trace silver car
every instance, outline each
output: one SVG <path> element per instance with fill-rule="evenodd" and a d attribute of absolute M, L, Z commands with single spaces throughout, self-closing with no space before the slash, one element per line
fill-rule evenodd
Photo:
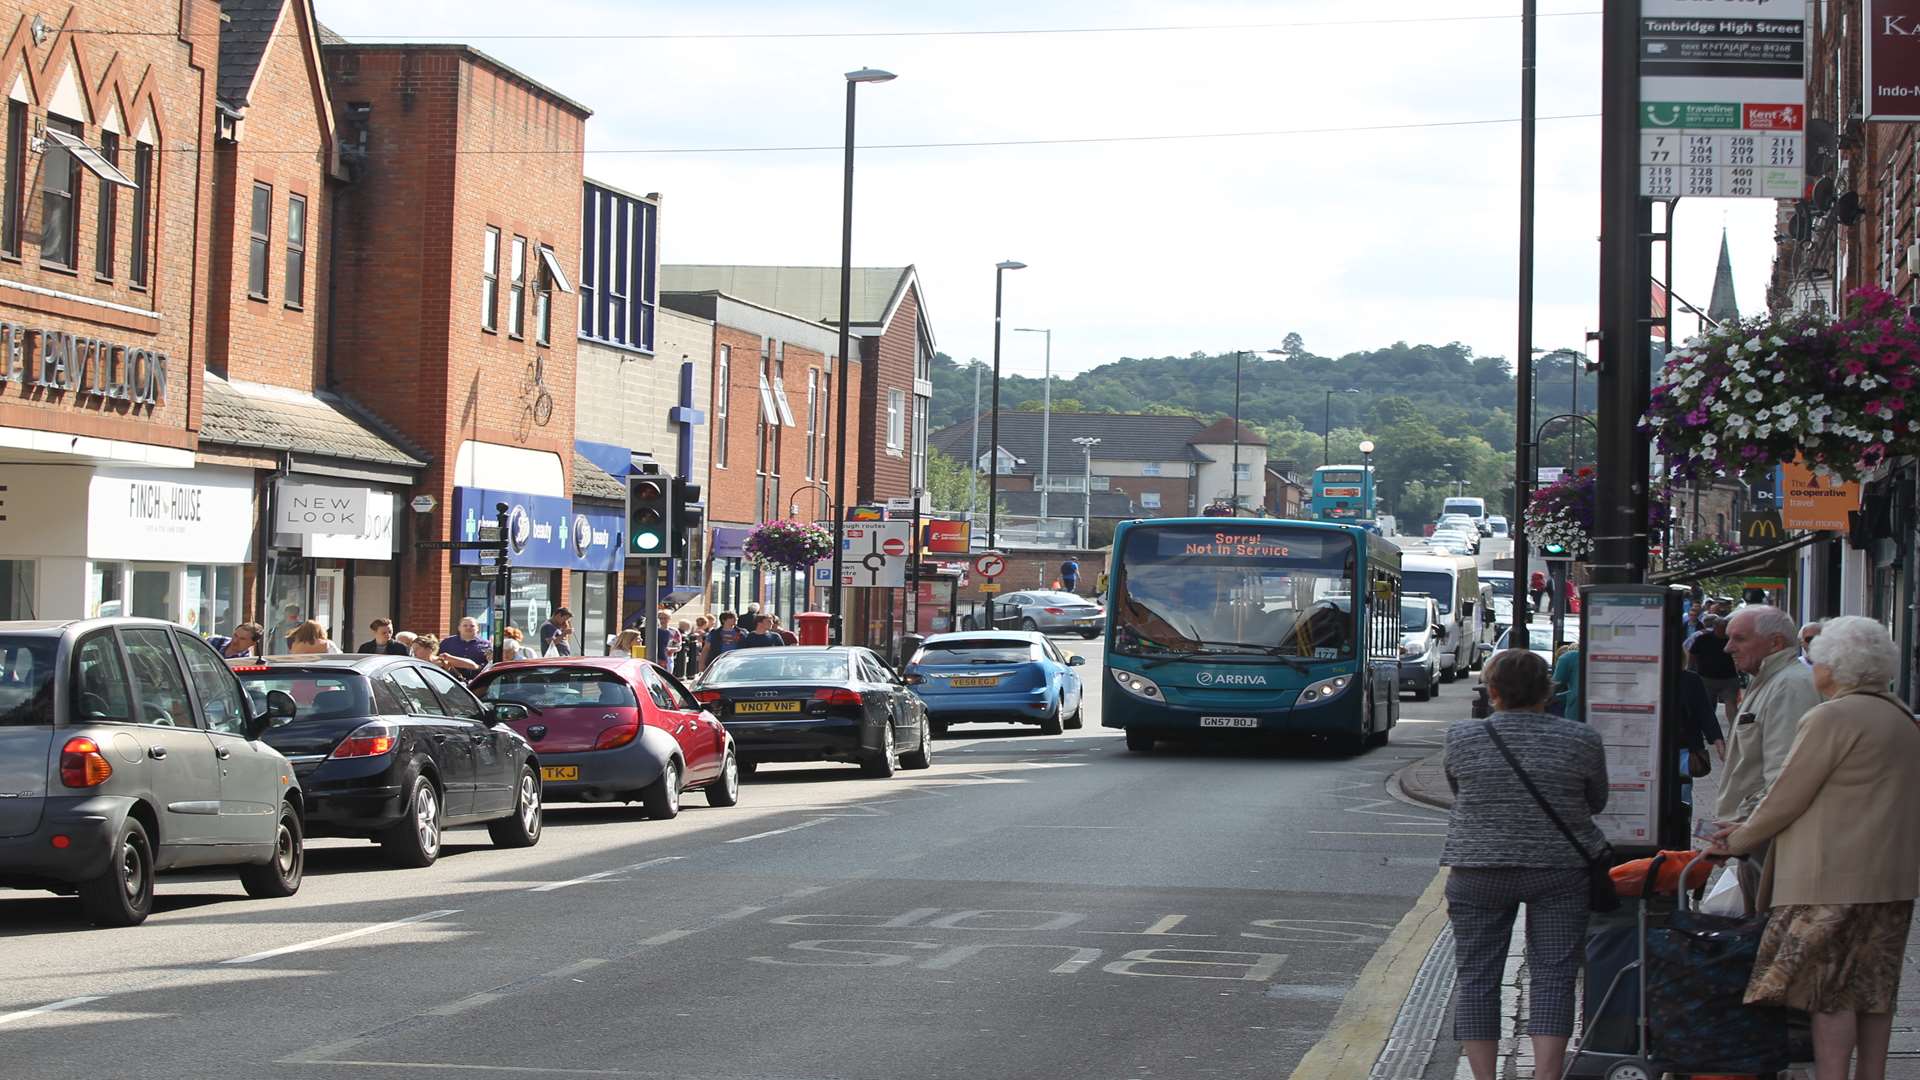
<path fill-rule="evenodd" d="M 155 874 L 173 868 L 235 866 L 249 896 L 286 897 L 298 891 L 305 868 L 300 789 L 288 760 L 258 738 L 276 717 L 292 717 L 296 703 L 282 691 L 268 696 L 264 711 L 255 711 L 234 673 L 215 651 L 190 630 L 154 619 L 113 618 L 65 622 L 0 622 L 0 886 L 76 893 L 90 920 L 105 927 L 142 923 L 153 907 Z"/>
<path fill-rule="evenodd" d="M 1105 611 L 1098 602 L 1069 592 L 1049 590 L 1032 590 L 1013 593 L 993 600 L 990 605 L 992 629 L 1016 629 L 1046 633 L 1075 633 L 1089 639 L 1099 636 L 1105 629 Z M 973 625 L 977 617 L 969 616 L 963 619 L 963 630 L 989 629 Z"/>

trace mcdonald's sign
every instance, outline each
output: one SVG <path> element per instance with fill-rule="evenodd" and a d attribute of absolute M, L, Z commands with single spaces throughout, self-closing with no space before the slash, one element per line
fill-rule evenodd
<path fill-rule="evenodd" d="M 1763 511 L 1750 511 L 1743 514 L 1741 522 L 1741 540 L 1743 545 L 1764 546 L 1776 543 L 1785 538 L 1786 532 L 1779 511 L 1767 510 Z"/>

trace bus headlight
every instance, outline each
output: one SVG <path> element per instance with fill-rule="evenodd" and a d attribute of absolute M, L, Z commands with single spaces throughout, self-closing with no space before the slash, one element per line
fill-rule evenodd
<path fill-rule="evenodd" d="M 1127 671 L 1116 671 L 1113 676 L 1117 684 L 1123 689 L 1139 697 L 1154 701 L 1164 700 L 1161 690 L 1153 681 L 1143 676 Z"/>
<path fill-rule="evenodd" d="M 1323 701 L 1338 695 L 1352 682 L 1352 676 L 1343 675 L 1313 684 L 1303 691 L 1299 698 L 1300 703 L 1307 704 Z"/>

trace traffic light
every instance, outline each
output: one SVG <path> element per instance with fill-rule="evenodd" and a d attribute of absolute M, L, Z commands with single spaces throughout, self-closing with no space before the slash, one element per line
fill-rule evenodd
<path fill-rule="evenodd" d="M 666 559 L 670 552 L 672 494 L 670 477 L 651 475 L 629 477 L 628 508 L 628 557 L 642 559 Z"/>
<path fill-rule="evenodd" d="M 1570 553 L 1566 543 L 1548 542 L 1541 546 L 1541 557 L 1545 559 L 1570 559 Z"/>
<path fill-rule="evenodd" d="M 673 557 L 678 560 L 684 560 L 689 556 L 690 537 L 702 529 L 704 521 L 704 505 L 701 501 L 702 493 L 701 486 L 682 479 L 673 481 L 671 549 Z"/>

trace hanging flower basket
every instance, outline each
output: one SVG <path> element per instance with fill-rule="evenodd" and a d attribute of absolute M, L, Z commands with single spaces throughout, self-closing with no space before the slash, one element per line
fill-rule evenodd
<path fill-rule="evenodd" d="M 1824 479 L 1857 480 L 1888 458 L 1920 453 L 1920 327 L 1891 295 L 1870 287 L 1849 295 L 1847 317 L 1837 320 L 1810 313 L 1731 322 L 1692 340 L 1669 356 L 1654 388 L 1640 430 L 1651 434 L 1677 478 L 1731 474 L 1799 459 Z"/>
<path fill-rule="evenodd" d="M 1591 553 L 1594 546 L 1592 536 L 1596 512 L 1597 477 L 1593 468 L 1585 467 L 1563 474 L 1560 479 L 1535 491 L 1528 505 L 1524 519 L 1529 542 L 1539 548 L 1557 544 L 1564 546 L 1573 558 L 1582 558 Z M 1648 526 L 1650 533 L 1657 533 L 1666 526 L 1669 511 L 1664 501 L 1654 497 L 1650 502 Z"/>
<path fill-rule="evenodd" d="M 833 535 L 827 528 L 813 523 L 787 519 L 778 519 L 761 524 L 750 533 L 743 546 L 745 556 L 760 567 L 799 570 L 807 568 L 832 555 Z"/>

